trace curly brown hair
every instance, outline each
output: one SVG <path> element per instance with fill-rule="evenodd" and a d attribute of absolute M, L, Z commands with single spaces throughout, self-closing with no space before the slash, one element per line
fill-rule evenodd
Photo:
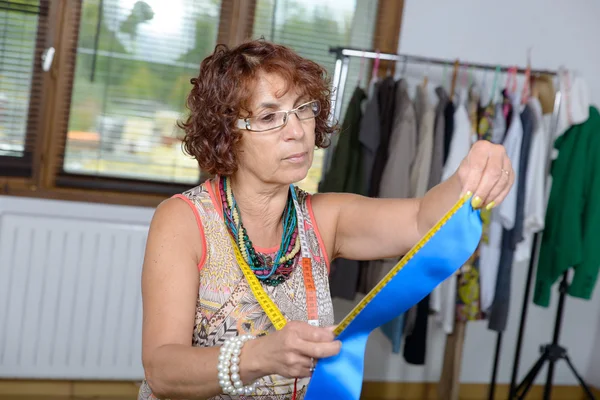
<path fill-rule="evenodd" d="M 248 106 L 252 95 L 251 91 L 259 72 L 279 74 L 287 84 L 302 89 L 311 99 L 320 101 L 321 113 L 316 117 L 315 136 L 315 145 L 319 148 L 327 148 L 330 143 L 330 136 L 338 127 L 328 121 L 331 106 L 330 97 L 331 93 L 330 82 L 325 69 L 317 63 L 302 57 L 287 47 L 261 39 L 245 42 L 231 49 L 224 45 L 218 44 L 213 53 L 202 61 L 198 77 L 191 79 L 192 89 L 187 99 L 189 114 L 185 120 L 177 124 L 184 131 L 183 146 L 184 152 L 195 158 L 198 162 L 201 169 L 211 175 L 217 174 L 225 176 L 233 174 L 238 169 L 237 146 L 241 138 L 241 132 L 236 125 L 242 111 L 251 114 Z"/>

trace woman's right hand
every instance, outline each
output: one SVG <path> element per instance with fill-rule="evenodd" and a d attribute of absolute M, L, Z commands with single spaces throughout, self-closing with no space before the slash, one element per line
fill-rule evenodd
<path fill-rule="evenodd" d="M 315 365 L 318 359 L 337 355 L 341 348 L 341 342 L 336 340 L 333 331 L 336 326 L 326 327 L 316 327 L 300 321 L 291 321 L 281 330 L 257 339 L 247 342 L 242 352 L 241 363 L 245 357 L 248 362 L 255 366 L 261 377 L 266 375 L 275 374 L 290 378 L 301 378 L 311 376 L 310 368 Z"/>

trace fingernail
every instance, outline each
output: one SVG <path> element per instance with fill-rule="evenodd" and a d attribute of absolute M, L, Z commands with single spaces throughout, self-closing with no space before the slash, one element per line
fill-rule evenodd
<path fill-rule="evenodd" d="M 478 196 L 475 196 L 471 201 L 472 207 L 476 209 L 480 207 L 482 203 L 482 199 Z"/>
<path fill-rule="evenodd" d="M 461 193 L 460 199 L 461 198 L 465 198 L 467 199 L 471 197 L 472 196 L 472 192 L 470 191 L 465 192 L 467 193 Z"/>
<path fill-rule="evenodd" d="M 495 201 L 492 201 L 486 205 L 486 210 L 488 210 L 488 211 L 492 209 L 495 205 Z"/>

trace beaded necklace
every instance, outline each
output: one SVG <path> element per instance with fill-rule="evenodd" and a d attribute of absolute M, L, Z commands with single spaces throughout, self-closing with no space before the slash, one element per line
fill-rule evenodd
<path fill-rule="evenodd" d="M 292 196 L 288 196 L 288 200 L 283 213 L 283 230 L 281 244 L 273 260 L 269 257 L 255 250 L 242 223 L 238 207 L 232 192 L 229 178 L 220 178 L 219 183 L 219 190 L 222 203 L 225 222 L 242 255 L 258 279 L 270 286 L 276 286 L 286 280 L 293 270 L 294 259 L 300 252 L 300 242 L 298 236 L 296 208 L 294 204 Z"/>

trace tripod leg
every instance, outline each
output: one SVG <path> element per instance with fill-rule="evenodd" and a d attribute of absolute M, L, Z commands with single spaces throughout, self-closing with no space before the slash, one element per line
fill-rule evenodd
<path fill-rule="evenodd" d="M 497 340 L 494 360 L 493 367 L 491 384 L 489 390 L 488 396 L 488 400 L 494 400 L 495 396 L 496 383 L 497 379 L 498 366 L 499 362 L 499 357 L 502 344 L 503 333 L 498 331 L 497 336 Z"/>
<path fill-rule="evenodd" d="M 543 398 L 545 400 L 550 400 L 555 362 L 558 358 L 564 358 L 555 353 L 559 347 L 558 342 L 563 320 L 563 315 L 565 300 L 569 284 L 568 283 L 568 271 L 564 271 L 559 287 L 559 299 L 557 308 L 552 344 L 550 345 L 549 352 L 552 352 L 552 356 L 549 359 L 549 363 Z"/>
<path fill-rule="evenodd" d="M 595 400 L 595 398 L 593 394 L 588 386 L 581 376 L 579 374 L 572 363 L 568 355 L 565 355 L 564 358 L 568 365 L 571 370 L 575 376 L 586 393 L 586 394 L 590 400 Z"/>
<path fill-rule="evenodd" d="M 545 350 L 537 361 L 527 374 L 521 383 L 517 387 L 514 392 L 515 396 L 519 399 L 523 399 L 533 384 L 544 363 L 544 362 L 548 360 L 548 354 L 546 350 Z"/>

